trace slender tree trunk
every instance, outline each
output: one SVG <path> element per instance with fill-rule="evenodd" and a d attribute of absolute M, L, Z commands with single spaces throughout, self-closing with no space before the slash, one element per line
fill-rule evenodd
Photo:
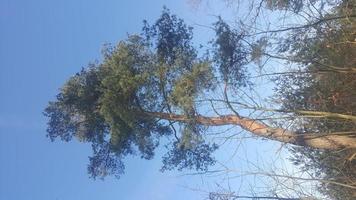
<path fill-rule="evenodd" d="M 257 136 L 285 143 L 314 148 L 319 149 L 326 149 L 333 150 L 345 148 L 356 148 L 356 137 L 349 136 L 345 135 L 327 135 L 319 136 L 315 134 L 298 134 L 288 130 L 281 128 L 277 128 L 271 127 L 263 122 L 245 117 L 241 117 L 234 115 L 226 115 L 215 117 L 210 117 L 198 115 L 193 121 L 202 125 L 211 126 L 235 125 L 239 126 L 243 129 Z M 173 121 L 182 122 L 187 122 L 192 121 L 187 116 L 175 114 L 155 112 L 146 112 L 146 114 L 152 117 Z"/>

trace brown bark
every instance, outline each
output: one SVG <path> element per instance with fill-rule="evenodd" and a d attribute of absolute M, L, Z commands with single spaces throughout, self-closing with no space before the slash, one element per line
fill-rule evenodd
<path fill-rule="evenodd" d="M 327 135 L 319 136 L 315 134 L 298 134 L 288 130 L 281 128 L 277 128 L 271 127 L 267 125 L 260 121 L 244 117 L 240 117 L 235 115 L 227 115 L 215 117 L 210 117 L 198 115 L 194 118 L 194 122 L 202 125 L 211 126 L 235 125 L 239 126 L 243 129 L 257 136 L 285 143 L 314 148 L 321 149 L 326 149 L 333 150 L 345 148 L 356 148 L 356 137 L 349 136 L 345 135 Z M 183 115 L 155 112 L 145 112 L 149 116 L 167 120 L 181 122 L 188 122 L 192 120 Z"/>

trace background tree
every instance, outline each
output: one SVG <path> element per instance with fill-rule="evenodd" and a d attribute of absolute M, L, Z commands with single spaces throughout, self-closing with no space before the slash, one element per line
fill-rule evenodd
<path fill-rule="evenodd" d="M 355 26 L 355 1 L 253 1 L 250 6 L 256 9 L 251 21 L 257 24 L 259 15 L 266 14 L 270 10 L 278 13 L 283 12 L 282 19 L 288 21 L 287 17 L 298 19 L 304 23 L 296 23 L 293 19 L 287 27 L 288 22 L 283 21 L 283 26 L 272 29 L 262 30 L 255 25 L 244 23 L 238 25 L 248 30 L 249 34 L 257 39 L 252 45 L 252 57 L 262 68 L 269 69 L 267 66 L 271 59 L 284 62 L 285 67 L 282 71 L 272 72 L 268 71 L 258 77 L 269 77 L 273 76 L 272 80 L 277 84 L 276 89 L 277 95 L 272 98 L 278 103 L 283 105 L 277 110 L 282 112 L 289 111 L 293 114 L 282 120 L 274 120 L 278 125 L 288 127 L 301 135 L 308 135 L 312 133 L 313 137 L 324 137 L 328 135 L 348 135 L 353 138 L 355 137 L 355 122 L 351 119 L 354 112 L 356 99 L 355 86 Z M 294 146 L 291 151 L 294 155 L 293 161 L 304 170 L 313 173 L 312 177 L 318 177 L 324 180 L 335 180 L 350 186 L 355 186 L 355 148 L 345 148 L 338 151 L 324 150 Z M 355 189 L 327 183 L 322 183 L 319 189 L 331 199 L 355 199 Z M 335 113 L 344 114 L 345 118 L 336 117 Z M 348 114 L 351 118 L 346 117 Z"/>
<path fill-rule="evenodd" d="M 355 69 L 356 64 L 355 55 L 356 51 L 355 40 L 356 22 L 353 16 L 356 12 L 355 7 L 356 1 L 343 1 L 340 5 L 334 8 L 332 13 L 324 18 L 335 18 L 339 16 L 346 16 L 343 18 L 332 20 L 309 29 L 307 32 L 296 31 L 291 34 L 293 39 L 304 41 L 298 44 L 291 42 L 288 46 L 288 51 L 293 52 L 292 56 L 295 60 L 299 60 L 297 63 L 302 69 L 299 74 L 292 74 L 281 76 L 277 78 L 278 88 L 283 104 L 283 109 L 296 110 L 309 110 L 338 113 L 352 115 L 356 109 L 356 84 L 355 80 L 356 76 Z M 356 177 L 355 171 L 356 167 L 355 156 L 355 149 L 343 149 L 339 151 L 319 150 L 304 148 L 292 147 L 295 156 L 293 160 L 297 165 L 301 165 L 306 170 L 313 171 L 316 176 L 326 179 L 332 179 L 350 185 L 355 185 Z M 296 123 L 295 129 L 301 134 L 313 132 L 317 135 L 334 134 L 355 136 L 356 125 L 354 121 L 332 118 L 313 118 L 306 120 L 301 120 Z M 354 199 L 356 194 L 355 190 L 330 184 L 322 184 L 319 189 L 334 199 Z"/>

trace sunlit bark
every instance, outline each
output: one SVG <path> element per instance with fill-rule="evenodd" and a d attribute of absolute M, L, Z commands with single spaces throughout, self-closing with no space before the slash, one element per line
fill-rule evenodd
<path fill-rule="evenodd" d="M 226 115 L 215 117 L 210 117 L 199 115 L 192 119 L 191 119 L 184 115 L 172 114 L 168 113 L 152 112 L 145 112 L 149 116 L 167 120 L 181 122 L 188 122 L 194 119 L 194 122 L 202 125 L 211 126 L 235 125 L 239 126 L 243 129 L 257 136 L 281 142 L 285 143 L 314 148 L 321 149 L 328 149 L 332 150 L 346 148 L 356 148 L 356 138 L 351 136 L 343 135 L 325 135 L 321 136 L 309 134 L 298 134 L 288 130 L 282 128 L 278 128 L 272 127 L 260 121 L 252 119 L 245 117 L 241 117 L 234 115 Z"/>

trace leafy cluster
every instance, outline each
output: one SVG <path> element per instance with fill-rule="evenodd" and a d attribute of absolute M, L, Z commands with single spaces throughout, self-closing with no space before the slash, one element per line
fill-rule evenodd
<path fill-rule="evenodd" d="M 216 64 L 220 72 L 223 81 L 235 87 L 245 87 L 248 83 L 248 79 L 246 67 L 247 61 L 247 53 L 246 48 L 243 44 L 244 34 L 239 32 L 235 29 L 231 29 L 229 25 L 220 18 L 214 25 L 216 33 L 216 37 L 213 41 L 214 53 L 214 58 L 213 60 Z"/>
<path fill-rule="evenodd" d="M 267 0 L 266 3 L 266 7 L 273 10 L 290 10 L 296 13 L 300 12 L 302 10 L 305 3 L 305 1 L 301 0 Z M 313 1 L 308 1 L 314 3 L 315 1 L 315 0 Z"/>
<path fill-rule="evenodd" d="M 216 25 L 218 38 L 216 42 L 215 59 L 199 58 L 196 50 L 192 43 L 192 28 L 185 25 L 183 21 L 170 13 L 168 9 L 164 9 L 160 18 L 152 26 L 145 22 L 142 35 L 130 35 L 126 40 L 119 42 L 117 46 L 107 46 L 103 53 L 103 61 L 97 64 L 93 64 L 70 78 L 61 89 L 55 101 L 50 102 L 44 113 L 49 119 L 47 132 L 52 141 L 58 138 L 64 141 L 70 141 L 74 137 L 83 142 L 92 143 L 93 154 L 89 159 L 88 171 L 92 178 L 102 178 L 108 175 L 114 175 L 118 177 L 124 172 L 124 165 L 122 161 L 125 156 L 138 154 L 145 159 L 152 159 L 162 136 L 175 139 L 169 143 L 169 151 L 163 158 L 163 170 L 178 168 L 179 169 L 187 168 L 199 170 L 206 170 L 208 166 L 216 163 L 210 154 L 218 147 L 205 141 L 203 133 L 206 128 L 196 123 L 197 109 L 196 99 L 208 91 L 214 90 L 217 83 L 217 77 L 221 77 L 237 85 L 244 85 L 246 77 L 243 67 L 245 54 L 239 41 L 241 36 L 232 31 L 221 19 Z M 186 117 L 187 121 L 179 124 L 168 118 L 164 118 L 156 113 L 176 113 Z M 217 76 L 214 64 L 217 64 L 221 74 Z M 177 128 L 182 131 L 177 132 Z"/>

